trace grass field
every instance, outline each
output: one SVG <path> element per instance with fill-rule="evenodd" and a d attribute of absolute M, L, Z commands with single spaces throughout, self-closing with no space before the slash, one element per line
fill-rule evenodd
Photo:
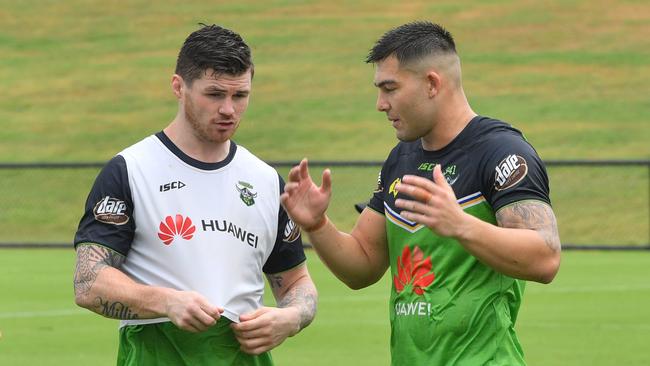
<path fill-rule="evenodd" d="M 551 180 L 551 197 L 559 224 L 561 237 L 564 243 L 579 244 L 634 245 L 648 245 L 650 238 L 650 207 L 648 167 L 553 167 L 548 169 Z M 66 243 L 72 241 L 89 188 L 97 173 L 97 169 L 61 170 L 0 170 L 0 176 L 7 187 L 12 187 L 0 202 L 0 242 L 25 243 Z M 380 167 L 333 167 L 334 191 L 328 214 L 342 229 L 348 230 L 352 228 L 357 217 L 352 204 L 367 201 L 376 183 L 377 173 Z M 319 179 L 320 172 L 324 167 L 312 167 L 315 179 Z M 615 187 L 618 192 L 614 200 L 608 192 Z M 280 174 L 286 177 L 288 168 L 278 168 Z"/>
<path fill-rule="evenodd" d="M 394 142 L 394 134 L 385 117 L 374 110 L 376 92 L 372 84 L 373 68 L 362 61 L 375 40 L 389 28 L 414 19 L 428 19 L 445 24 L 455 35 L 463 64 L 465 90 L 476 112 L 503 119 L 524 130 L 544 159 L 591 158 L 650 158 L 650 105 L 647 101 L 647 86 L 650 81 L 650 2 L 635 0 L 507 1 L 410 1 L 406 4 L 386 0 L 353 2 L 289 0 L 224 2 L 191 0 L 181 3 L 160 0 L 153 6 L 147 1 L 38 0 L 0 1 L 0 78 L 4 90 L 0 105 L 0 161 L 105 161 L 122 148 L 165 126 L 175 115 L 176 105 L 169 84 L 179 47 L 198 22 L 216 22 L 239 31 L 252 46 L 256 67 L 251 106 L 236 139 L 263 158 L 271 160 L 328 159 L 340 160 L 345 158 L 382 160 Z M 315 130 L 319 140 L 327 143 L 314 143 Z"/>
<path fill-rule="evenodd" d="M 544 159 L 650 159 L 650 105 L 646 98 L 650 79 L 650 2 L 630 0 L 568 1 L 410 1 L 407 5 L 386 1 L 241 1 L 236 3 L 195 1 L 175 2 L 159 1 L 154 8 L 146 1 L 127 0 L 119 3 L 89 0 L 51 1 L 37 0 L 0 1 L 0 78 L 4 90 L 0 103 L 0 162 L 65 161 L 105 161 L 128 145 L 164 127 L 176 113 L 176 103 L 170 91 L 169 83 L 178 49 L 199 21 L 219 23 L 239 31 L 253 48 L 256 70 L 251 106 L 235 139 L 265 160 L 299 160 L 305 155 L 313 160 L 383 160 L 395 142 L 394 133 L 383 115 L 374 110 L 376 91 L 372 85 L 373 67 L 362 62 L 373 42 L 388 28 L 417 18 L 442 22 L 454 33 L 462 59 L 465 91 L 476 112 L 506 120 L 523 130 Z M 551 174 L 552 192 L 563 238 L 572 243 L 646 244 L 649 239 L 648 175 L 645 169 L 560 170 Z M 0 241 L 29 242 L 69 242 L 95 171 L 77 175 L 63 171 L 0 171 Z M 377 172 L 370 168 L 356 174 L 340 168 L 335 173 L 334 215 L 343 228 L 351 227 L 355 217 L 349 215 L 350 203 L 367 199 Z"/>
<path fill-rule="evenodd" d="M 650 365 L 650 355 L 647 351 L 647 341 L 650 337 L 650 287 L 646 270 L 650 265 L 650 253 L 603 252 L 593 253 L 564 253 L 561 271 L 552 286 L 528 283 L 517 328 L 529 365 L 558 366 L 588 365 L 593 366 L 626 365 Z M 97 365 L 114 365 L 117 343 L 117 321 L 102 318 L 75 306 L 73 302 L 72 277 L 74 254 L 71 250 L 3 250 L 0 254 L 0 286 L 5 294 L 0 302 L 0 365 Z M 389 364 L 388 344 L 389 336 L 387 295 L 390 283 L 387 275 L 379 283 L 360 291 L 353 291 L 346 288 L 325 269 L 313 252 L 308 251 L 309 267 L 320 294 L 318 315 L 313 324 L 297 336 L 289 339 L 273 353 L 278 366 L 323 366 L 338 365 L 373 366 Z"/>

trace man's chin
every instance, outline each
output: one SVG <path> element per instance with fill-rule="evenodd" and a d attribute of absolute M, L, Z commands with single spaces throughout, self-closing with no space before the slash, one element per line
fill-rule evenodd
<path fill-rule="evenodd" d="M 236 130 L 229 130 L 227 131 L 212 131 L 209 133 L 208 140 L 214 143 L 224 143 L 230 140 L 235 134 Z"/>
<path fill-rule="evenodd" d="M 399 133 L 396 133 L 396 137 L 399 141 L 404 142 L 411 142 L 415 141 L 419 139 L 419 137 L 407 136 L 404 135 Z"/>
<path fill-rule="evenodd" d="M 209 140 L 212 142 L 216 144 L 221 144 L 226 142 L 230 140 L 234 135 L 235 134 L 230 134 L 226 135 L 214 136 Z"/>
<path fill-rule="evenodd" d="M 230 140 L 234 135 L 234 133 L 219 133 L 213 132 L 209 133 L 203 132 L 204 133 L 199 133 L 195 135 L 197 138 L 205 143 L 214 144 L 222 144 Z"/>

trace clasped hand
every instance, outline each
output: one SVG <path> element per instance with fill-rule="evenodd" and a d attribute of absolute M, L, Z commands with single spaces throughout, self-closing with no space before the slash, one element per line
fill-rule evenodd
<path fill-rule="evenodd" d="M 212 305 L 205 297 L 198 293 L 193 291 L 182 291 L 170 290 L 171 294 L 168 298 L 166 305 L 166 314 L 175 325 L 184 330 L 192 332 L 201 332 L 216 324 L 224 310 L 223 308 Z"/>
<path fill-rule="evenodd" d="M 413 175 L 405 175 L 395 188 L 399 192 L 413 198 L 412 200 L 399 198 L 395 201 L 395 205 L 404 210 L 399 213 L 404 218 L 425 225 L 440 236 L 459 237 L 463 231 L 463 226 L 466 213 L 462 209 L 458 203 L 452 187 L 447 182 L 441 171 L 441 165 L 436 165 L 433 172 L 434 181 Z"/>
<path fill-rule="evenodd" d="M 240 316 L 240 323 L 232 323 L 231 326 L 240 345 L 241 350 L 247 353 L 255 355 L 268 351 L 279 345 L 288 337 L 298 333 L 299 329 L 299 320 L 295 309 L 290 307 L 286 308 L 262 307 L 251 313 Z"/>

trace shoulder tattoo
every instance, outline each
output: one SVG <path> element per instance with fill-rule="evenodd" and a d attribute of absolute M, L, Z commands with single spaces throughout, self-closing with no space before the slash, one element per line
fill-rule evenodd
<path fill-rule="evenodd" d="M 81 295 L 88 293 L 95 281 L 99 272 L 106 267 L 110 267 L 119 268 L 124 263 L 125 257 L 119 253 L 97 244 L 82 244 L 77 247 L 77 258 L 74 279 L 74 288 L 76 294 Z"/>
<path fill-rule="evenodd" d="M 283 279 L 282 275 L 277 274 L 273 274 L 267 276 L 269 283 L 270 287 L 273 288 L 281 288 L 283 283 Z"/>
<path fill-rule="evenodd" d="M 551 207 L 544 202 L 532 200 L 527 200 L 513 203 L 500 209 L 496 214 L 496 218 L 499 226 L 507 228 L 511 228 L 530 229 L 538 232 L 542 237 L 548 247 L 555 251 L 559 251 L 561 246 L 559 236 L 556 218 Z"/>

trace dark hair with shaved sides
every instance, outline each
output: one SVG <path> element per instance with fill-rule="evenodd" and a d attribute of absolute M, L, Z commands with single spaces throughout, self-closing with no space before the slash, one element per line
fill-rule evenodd
<path fill-rule="evenodd" d="M 383 60 L 394 54 L 401 65 L 417 61 L 434 54 L 456 54 L 455 43 L 451 34 L 441 26 L 427 21 L 416 21 L 399 26 L 386 32 L 376 43 L 369 53 L 365 61 L 368 63 L 376 63 Z"/>
<path fill-rule="evenodd" d="M 210 25 L 200 24 L 202 28 L 190 34 L 185 41 L 178 55 L 175 73 L 181 76 L 187 85 L 191 86 L 193 81 L 202 77 L 206 70 L 212 69 L 216 75 L 221 74 L 236 76 L 242 75 L 250 69 L 251 75 L 255 72 L 250 49 L 240 35 L 230 30 L 214 24 Z"/>

